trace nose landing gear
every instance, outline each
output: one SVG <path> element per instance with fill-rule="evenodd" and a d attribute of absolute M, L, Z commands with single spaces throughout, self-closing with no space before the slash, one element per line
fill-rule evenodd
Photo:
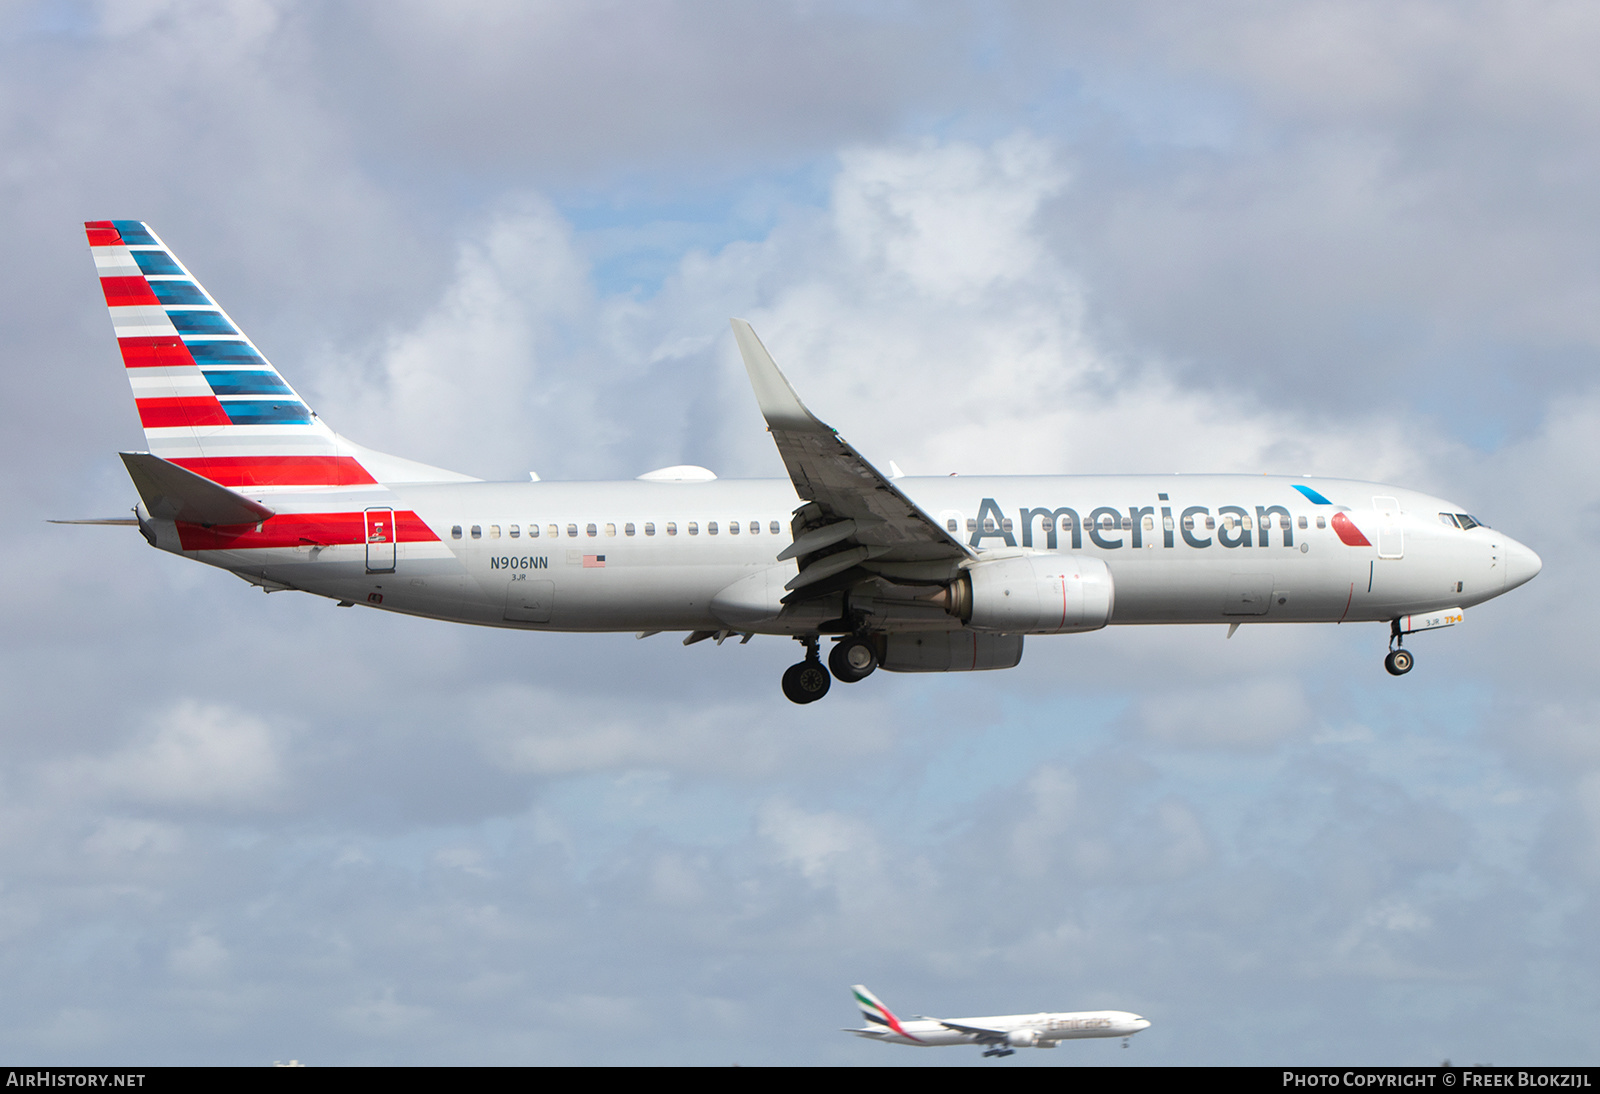
<path fill-rule="evenodd" d="M 1390 650 L 1384 660 L 1385 670 L 1394 676 L 1401 676 L 1411 671 L 1414 661 L 1412 654 L 1403 648 L 1403 634 L 1400 628 L 1400 620 L 1396 619 L 1391 622 Z"/>

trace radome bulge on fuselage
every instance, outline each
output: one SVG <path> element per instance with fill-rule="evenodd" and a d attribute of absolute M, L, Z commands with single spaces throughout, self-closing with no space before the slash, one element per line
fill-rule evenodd
<path fill-rule="evenodd" d="M 784 693 L 799 703 L 822 697 L 832 677 L 854 683 L 875 671 L 953 671 L 1014 666 L 1026 635 L 1084 632 L 1111 624 L 1388 621 L 1390 673 L 1412 667 L 1403 636 L 1460 623 L 1463 610 L 1526 582 L 1540 570 L 1537 555 L 1449 502 L 1411 491 L 1349 480 L 1209 475 L 964 478 L 887 477 L 805 408 L 747 323 L 733 320 L 734 337 L 791 480 L 724 481 L 701 468 L 668 468 L 628 482 L 492 483 L 367 450 L 330 430 L 151 231 L 139 221 L 100 221 L 86 228 L 150 451 L 122 455 L 141 497 L 136 521 L 153 546 L 232 571 L 270 591 L 293 588 L 351 603 L 466 623 L 548 631 L 689 631 L 685 642 L 762 634 L 794 636 L 807 656 L 784 674 Z M 819 653 L 823 635 L 836 639 L 825 670 Z"/>

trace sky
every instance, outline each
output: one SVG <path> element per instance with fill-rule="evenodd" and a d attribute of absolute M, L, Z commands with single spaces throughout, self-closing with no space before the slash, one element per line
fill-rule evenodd
<path fill-rule="evenodd" d="M 1600 592 L 1573 584 L 1600 533 L 1600 187 L 1600 8 L 1564 2 L 873 3 L 373 3 L 0 0 L 0 222 L 15 246 L 0 276 L 7 565 L 0 569 L 0 1057 L 32 1064 L 822 1064 L 826 1065 L 1595 1064 L 1600 1013 Z M 365 445 L 486 478 L 612 479 L 691 462 L 729 478 L 782 476 L 726 324 L 748 317 L 808 405 L 873 460 L 913 475 L 1210 471 L 1366 478 L 1440 494 L 1539 552 L 1544 573 L 1449 631 L 1415 637 L 1416 670 L 1390 679 L 1383 626 L 1124 628 L 1032 641 L 1010 672 L 875 676 L 802 709 L 777 690 L 795 645 L 480 630 L 273 593 L 150 548 L 130 530 L 44 523 L 125 513 L 136 497 L 116 454 L 144 446 L 80 225 L 106 218 L 147 220 L 327 422 Z M 849 1038 L 851 983 L 866 983 L 897 1012 L 948 1016 L 1115 1007 L 1150 1018 L 1148 1032 L 985 1063 L 974 1048 L 917 1051 Z"/>

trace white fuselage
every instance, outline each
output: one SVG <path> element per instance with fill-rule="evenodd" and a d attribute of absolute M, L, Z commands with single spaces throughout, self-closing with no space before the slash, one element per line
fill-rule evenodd
<path fill-rule="evenodd" d="M 921 1018 L 899 1022 L 902 1033 L 880 1027 L 868 1027 L 852 1031 L 863 1036 L 890 1043 L 927 1047 L 963 1044 L 993 1043 L 1018 1047 L 1053 1047 L 1056 1042 L 1074 1039 L 1128 1037 L 1149 1027 L 1151 1023 L 1135 1013 L 1108 1010 L 977 1017 L 948 1020 L 949 1024 L 937 1019 Z M 1009 1034 L 1005 1041 L 951 1026 Z"/>
<path fill-rule="evenodd" d="M 800 634 L 842 614 L 844 592 L 787 610 L 778 603 L 797 566 L 775 558 L 791 541 L 790 518 L 800 499 L 783 479 L 703 482 L 571 482 L 398 484 L 320 488 L 289 493 L 239 489 L 278 512 L 264 530 L 184 528 L 143 515 L 157 546 L 236 572 L 269 588 L 287 587 L 394 611 L 466 623 L 555 631 L 724 630 L 747 633 Z M 1412 491 L 1356 481 L 1255 476 L 902 477 L 895 484 L 954 537 L 989 559 L 1034 552 L 1083 555 L 1103 561 L 1114 583 L 1113 624 L 1372 621 L 1481 603 L 1533 577 L 1540 563 L 1532 551 L 1487 526 L 1464 530 L 1439 518 L 1464 507 Z M 960 621 L 920 604 L 917 611 L 885 607 L 875 624 L 885 631 L 960 630 Z M 1351 545 L 1333 526 L 1338 512 L 1367 544 Z M 363 532 L 360 513 L 380 515 Z M 851 609 L 881 610 L 864 600 Z"/>

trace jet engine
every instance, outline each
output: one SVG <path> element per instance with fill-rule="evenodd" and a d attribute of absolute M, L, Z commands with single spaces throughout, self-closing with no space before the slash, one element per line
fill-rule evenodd
<path fill-rule="evenodd" d="M 1039 1043 L 1039 1031 L 1034 1029 L 1019 1029 L 1008 1032 L 1006 1036 L 1006 1043 L 1008 1047 L 1036 1047 Z"/>
<path fill-rule="evenodd" d="M 974 630 L 1010 634 L 1048 634 L 1093 631 L 1108 625 L 1115 601 L 1112 577 L 1103 561 L 1086 555 L 1044 553 L 977 562 L 950 586 L 946 609 Z"/>

